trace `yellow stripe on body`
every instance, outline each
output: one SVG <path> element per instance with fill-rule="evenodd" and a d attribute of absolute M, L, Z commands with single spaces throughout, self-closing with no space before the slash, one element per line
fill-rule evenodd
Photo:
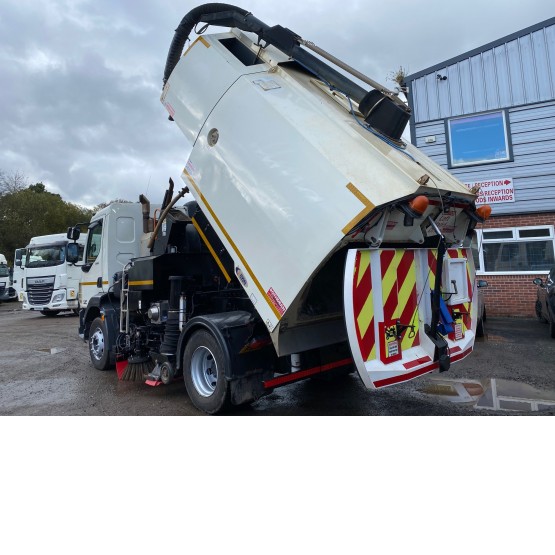
<path fill-rule="evenodd" d="M 186 56 L 191 50 L 198 42 L 202 43 L 206 48 L 210 48 L 210 44 L 204 37 L 200 36 L 193 42 L 192 42 L 188 49 L 183 53 L 182 57 Z"/>
<path fill-rule="evenodd" d="M 193 217 L 192 221 L 195 228 L 201 237 L 203 241 L 209 250 L 228 283 L 231 281 L 231 278 L 223 265 L 223 264 L 211 245 L 203 232 L 195 219 Z"/>
<path fill-rule="evenodd" d="M 384 307 L 390 295 L 393 291 L 393 289 L 397 284 L 397 273 L 400 262 L 403 255 L 402 251 L 396 249 L 395 254 L 385 275 L 382 280 L 382 296 Z M 399 309 L 399 301 L 391 317 L 393 319 L 400 318 Z M 395 291 L 396 295 L 397 291 Z"/>
<path fill-rule="evenodd" d="M 364 337 L 372 320 L 374 316 L 373 297 L 372 292 L 371 292 L 357 317 L 357 322 L 360 332 L 361 336 Z"/>
<path fill-rule="evenodd" d="M 365 302 L 359 313 L 356 316 L 357 326 L 361 337 L 364 338 L 369 329 L 370 325 L 374 325 L 373 321 L 374 317 L 373 290 L 371 286 Z M 358 272 L 355 277 L 356 281 L 356 287 L 359 287 L 363 278 L 368 270 L 370 263 L 370 251 L 360 251 L 359 260 Z M 372 360 L 376 358 L 376 342 L 374 339 L 371 351 L 370 351 L 366 360 Z"/>
<path fill-rule="evenodd" d="M 359 258 L 359 269 L 357 277 L 356 286 L 358 286 L 370 264 L 370 251 L 361 251 Z"/>
<path fill-rule="evenodd" d="M 97 282 L 96 281 L 94 282 L 81 282 L 80 285 L 83 286 L 97 286 Z M 106 285 L 110 282 L 106 281 L 103 281 L 102 284 L 104 285 Z"/>
<path fill-rule="evenodd" d="M 248 264 L 218 218 L 196 183 L 192 177 L 187 171 L 185 167 L 183 172 L 186 176 L 200 197 L 200 198 L 214 219 L 214 220 L 242 263 L 246 271 L 249 273 L 258 289 L 278 320 L 281 320 L 281 315 L 263 288 Z"/>
<path fill-rule="evenodd" d="M 398 292 L 398 305 L 401 309 L 398 316 L 401 316 L 403 311 L 402 308 L 408 304 L 416 287 L 416 280 L 415 261 L 413 256 L 413 259 L 402 287 Z M 405 350 L 412 347 L 419 331 L 418 308 L 415 304 L 414 312 L 411 315 L 410 321 L 400 323 L 414 325 L 414 337 L 409 338 L 410 328 L 404 333 L 401 345 L 402 349 Z"/>
<path fill-rule="evenodd" d="M 153 285 L 154 281 L 152 280 L 136 280 L 134 281 L 129 281 L 128 284 L 130 286 L 136 286 L 149 285 Z"/>
<path fill-rule="evenodd" d="M 342 233 L 345 235 L 354 227 L 375 208 L 375 205 L 360 192 L 352 183 L 348 183 L 346 187 L 349 191 L 355 195 L 357 199 L 361 201 L 365 208 L 342 229 Z"/>

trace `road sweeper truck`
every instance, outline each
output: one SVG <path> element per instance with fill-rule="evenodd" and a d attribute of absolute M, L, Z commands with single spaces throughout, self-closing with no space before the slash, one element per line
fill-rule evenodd
<path fill-rule="evenodd" d="M 144 196 L 130 220 L 120 221 L 115 204 L 89 233 L 89 245 L 97 229 L 99 254 L 106 248 L 108 258 L 123 252 L 116 239 L 118 231 L 137 248 L 137 256 L 127 261 L 120 257 L 120 271 L 99 268 L 99 292 L 90 298 L 80 320 L 80 333 L 88 342 L 91 361 L 99 370 L 115 366 L 121 379 L 140 379 L 152 385 L 183 379 L 193 405 L 214 414 L 233 404 L 250 403 L 280 386 L 328 372 L 342 373 L 356 370 L 369 390 L 390 386 L 435 371 L 443 371 L 472 351 L 476 332 L 475 277 L 470 242 L 475 226 L 489 216 L 488 207 L 475 208 L 475 194 L 401 137 L 411 112 L 398 96 L 285 27 L 267 25 L 243 9 L 227 4 L 204 4 L 187 13 L 175 32 L 166 63 L 161 100 L 173 125 L 178 125 L 191 152 L 181 175 L 186 186 L 175 195 L 172 181 L 159 210 L 153 212 Z M 227 28 L 222 32 L 200 35 L 182 53 L 193 29 L 203 32 L 209 25 Z M 194 200 L 184 202 L 188 191 Z"/>

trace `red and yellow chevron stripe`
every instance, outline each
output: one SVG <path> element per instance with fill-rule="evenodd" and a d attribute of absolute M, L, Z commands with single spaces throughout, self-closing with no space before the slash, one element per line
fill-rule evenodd
<path fill-rule="evenodd" d="M 372 289 L 372 281 L 370 269 L 370 251 L 358 251 L 356 257 L 354 274 L 353 303 L 357 338 L 362 357 L 364 361 L 370 360 L 376 358 L 376 347 L 374 323 L 374 309 Z"/>
<path fill-rule="evenodd" d="M 380 252 L 380 259 L 382 282 L 382 297 L 385 321 L 398 320 L 405 325 L 414 325 L 414 335 L 408 330 L 404 333 L 401 345 L 402 351 L 420 344 L 418 332 L 419 324 L 417 301 L 415 256 L 413 250 L 398 250 L 384 250 Z"/>

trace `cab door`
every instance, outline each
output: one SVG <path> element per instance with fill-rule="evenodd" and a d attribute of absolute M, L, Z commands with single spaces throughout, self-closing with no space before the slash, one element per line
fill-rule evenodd
<path fill-rule="evenodd" d="M 84 257 L 84 264 L 82 267 L 82 274 L 79 286 L 79 300 L 81 308 L 86 307 L 90 298 L 100 292 L 106 291 L 108 286 L 108 277 L 103 275 L 102 253 L 104 224 L 104 219 L 102 218 L 91 223 L 88 230 L 88 234 Z"/>

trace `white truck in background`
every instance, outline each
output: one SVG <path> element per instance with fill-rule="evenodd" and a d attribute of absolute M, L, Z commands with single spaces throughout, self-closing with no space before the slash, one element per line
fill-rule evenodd
<path fill-rule="evenodd" d="M 5 301 L 15 300 L 16 296 L 15 291 L 13 287 L 13 280 L 11 268 L 8 265 L 5 255 L 0 254 L 0 302 Z"/>
<path fill-rule="evenodd" d="M 19 300 L 19 295 L 20 291 L 24 290 L 24 270 L 22 267 L 22 261 L 24 261 L 26 254 L 26 250 L 24 247 L 15 250 L 14 255 L 14 263 L 12 279 L 13 281 L 13 286 L 17 300 Z M 19 264 L 16 262 L 19 261 Z"/>
<path fill-rule="evenodd" d="M 22 286 L 19 291 L 19 299 L 24 310 L 38 311 L 42 314 L 49 317 L 55 316 L 63 311 L 71 310 L 77 313 L 79 309 L 78 295 L 81 267 L 67 261 L 67 248 L 69 241 L 64 233 L 33 237 L 25 250 L 25 257 L 16 259 L 15 263 L 22 271 Z M 77 247 L 82 259 L 85 237 L 77 242 Z"/>

